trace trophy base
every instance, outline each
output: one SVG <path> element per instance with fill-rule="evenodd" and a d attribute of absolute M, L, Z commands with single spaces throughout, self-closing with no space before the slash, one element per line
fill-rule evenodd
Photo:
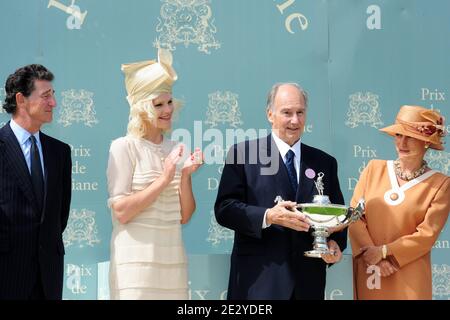
<path fill-rule="evenodd" d="M 331 253 L 327 250 L 312 250 L 311 251 L 307 251 L 303 254 L 307 257 L 316 258 L 322 258 L 322 256 Z"/>

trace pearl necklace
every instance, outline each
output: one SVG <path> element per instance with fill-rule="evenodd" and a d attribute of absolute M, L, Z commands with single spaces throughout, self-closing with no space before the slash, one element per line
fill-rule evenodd
<path fill-rule="evenodd" d="M 415 171 L 411 173 L 407 173 L 403 171 L 402 171 L 399 160 L 398 159 L 394 161 L 394 167 L 396 175 L 401 179 L 407 181 L 409 181 L 416 178 L 420 176 L 424 173 L 428 166 L 426 161 L 424 159 L 422 162 L 422 166 L 418 169 Z"/>

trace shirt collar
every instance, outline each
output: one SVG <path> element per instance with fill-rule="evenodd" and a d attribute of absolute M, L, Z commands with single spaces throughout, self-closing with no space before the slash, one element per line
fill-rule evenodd
<path fill-rule="evenodd" d="M 20 145 L 21 145 L 25 144 L 32 134 L 30 133 L 19 125 L 12 119 L 11 118 L 10 125 L 11 129 L 16 137 Z M 39 131 L 32 135 L 37 139 L 37 144 L 40 145 L 40 137 L 39 132 L 41 131 Z"/>
<path fill-rule="evenodd" d="M 276 132 L 272 132 L 272 136 L 283 159 L 285 159 L 285 157 L 288 151 L 291 150 L 294 152 L 296 161 L 299 161 L 301 156 L 301 137 L 292 147 L 278 137 L 275 133 Z"/>

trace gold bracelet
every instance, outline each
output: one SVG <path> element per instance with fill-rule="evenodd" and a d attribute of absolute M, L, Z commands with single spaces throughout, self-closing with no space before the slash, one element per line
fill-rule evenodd
<path fill-rule="evenodd" d="M 384 245 L 382 247 L 382 258 L 385 259 L 386 259 L 387 255 L 387 247 L 388 246 Z"/>

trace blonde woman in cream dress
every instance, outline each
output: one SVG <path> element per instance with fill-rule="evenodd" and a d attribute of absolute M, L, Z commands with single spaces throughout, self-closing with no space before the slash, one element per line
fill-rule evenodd
<path fill-rule="evenodd" d="M 188 285 L 187 260 L 182 239 L 182 224 L 187 223 L 195 210 L 195 203 L 191 182 L 191 174 L 201 166 L 202 153 L 197 149 L 192 156 L 185 147 L 170 140 L 163 134 L 171 128 L 176 103 L 172 97 L 172 84 L 178 78 L 172 67 L 172 57 L 169 51 L 159 50 L 158 61 L 147 61 L 122 65 L 128 94 L 127 98 L 131 108 L 127 135 L 113 141 L 110 148 L 107 176 L 109 196 L 108 204 L 111 208 L 113 228 L 111 240 L 110 285 L 110 299 L 188 299 Z"/>

